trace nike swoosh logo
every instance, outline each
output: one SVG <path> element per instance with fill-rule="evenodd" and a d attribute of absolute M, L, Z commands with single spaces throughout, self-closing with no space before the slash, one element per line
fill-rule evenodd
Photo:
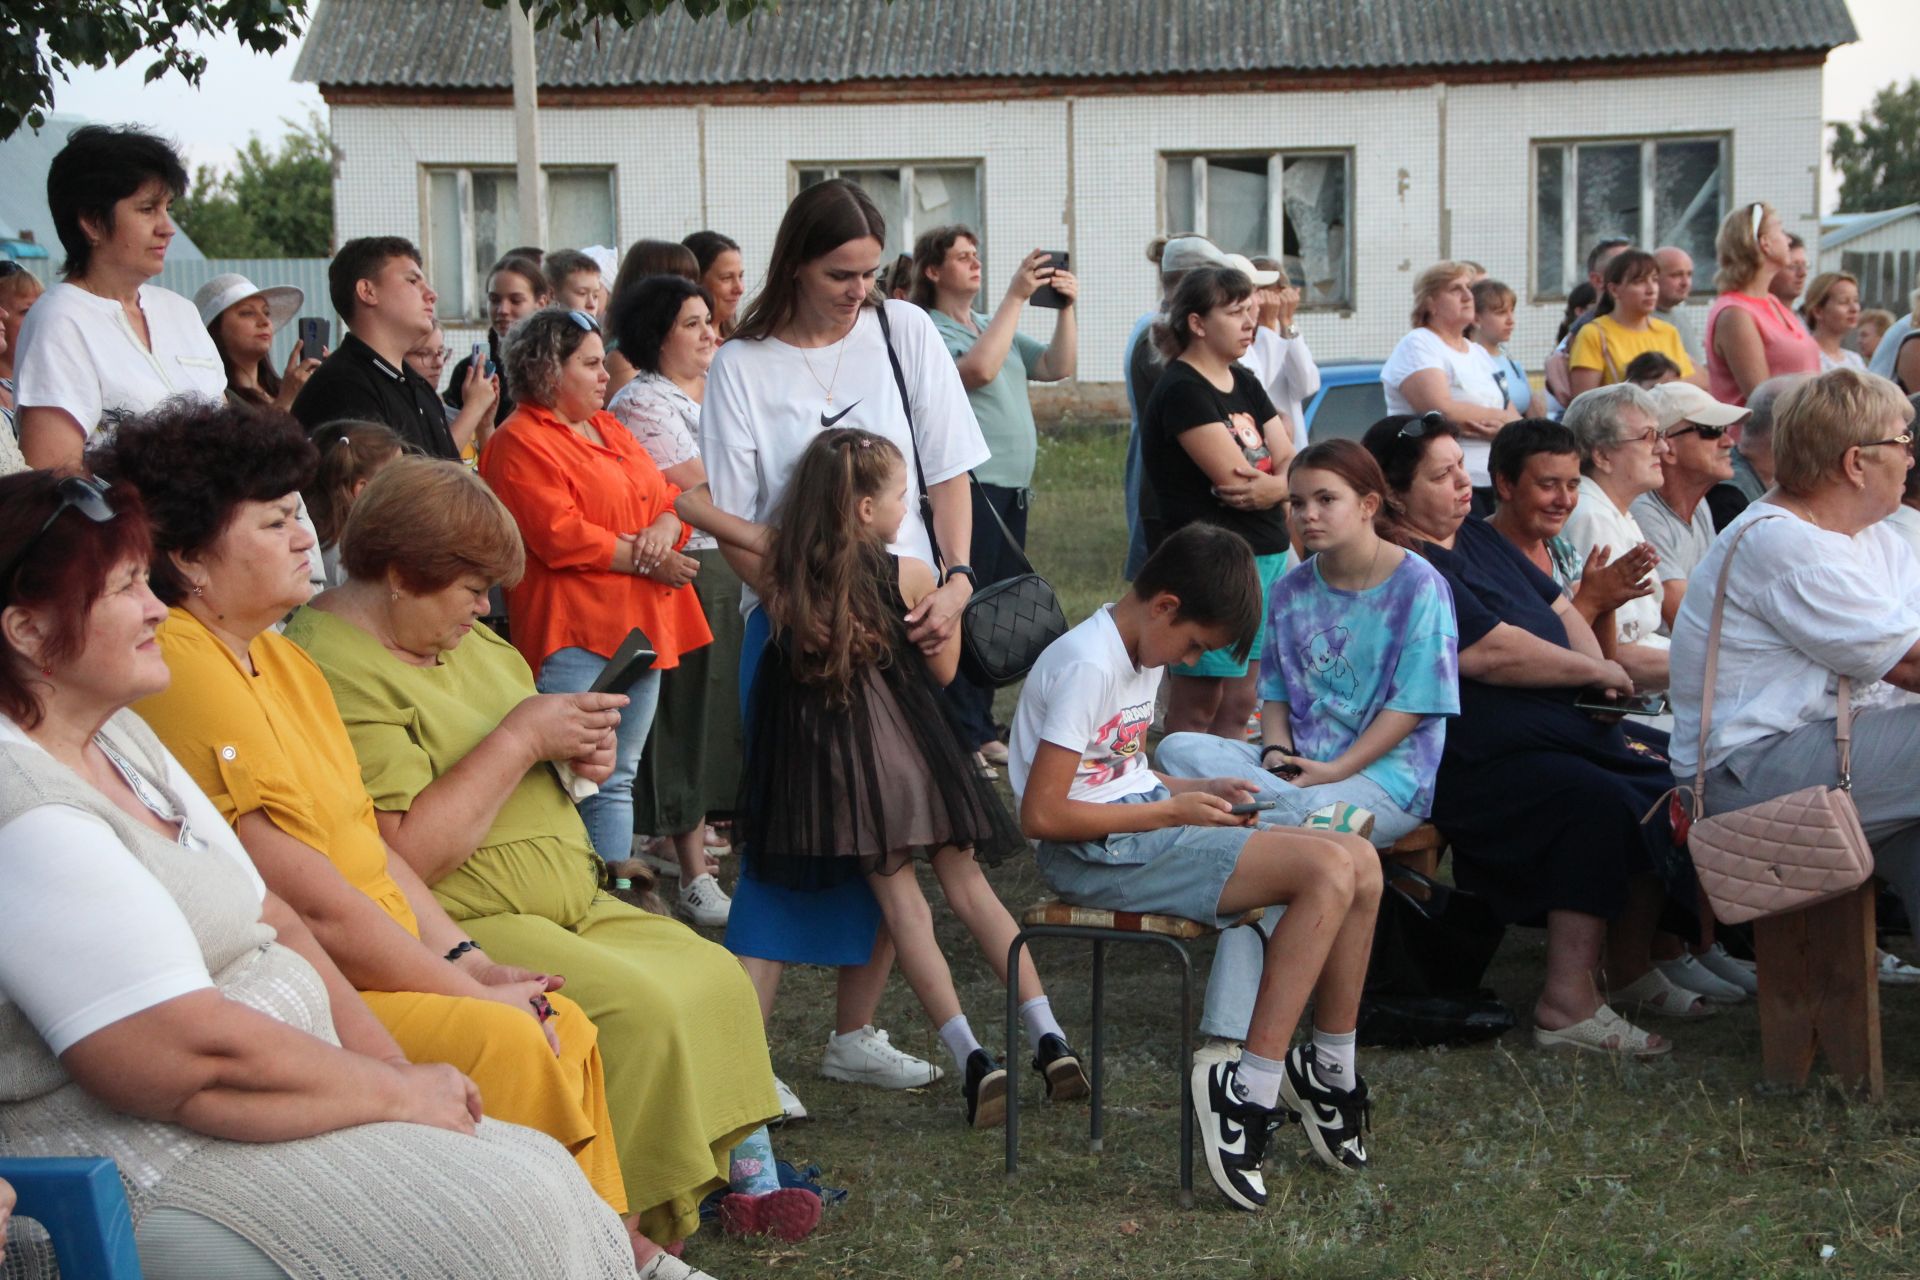
<path fill-rule="evenodd" d="M 860 401 L 856 401 L 830 417 L 823 411 L 820 416 L 820 424 L 823 429 L 832 427 L 859 405 Z"/>

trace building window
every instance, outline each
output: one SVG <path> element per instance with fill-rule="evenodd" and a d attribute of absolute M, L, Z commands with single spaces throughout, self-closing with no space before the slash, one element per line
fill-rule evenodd
<path fill-rule="evenodd" d="M 796 167 L 797 186 L 801 190 L 831 178 L 841 178 L 858 184 L 874 201 L 885 220 L 887 266 L 897 255 L 910 253 L 919 234 L 943 225 L 963 224 L 982 236 L 980 167 L 978 163 L 945 161 L 936 163 L 867 164 L 805 164 Z"/>
<path fill-rule="evenodd" d="M 1622 237 L 1648 249 L 1671 244 L 1686 250 L 1698 266 L 1715 262 L 1714 239 L 1728 205 L 1728 142 L 1724 136 L 1535 143 L 1534 296 L 1561 299 L 1586 276 L 1585 256 L 1590 247 L 1604 238 Z M 1711 270 L 1695 270 L 1696 293 L 1710 292 Z"/>
<path fill-rule="evenodd" d="M 1301 285 L 1304 308 L 1341 309 L 1351 307 L 1350 155 L 1346 153 L 1271 153 L 1226 155 L 1165 155 L 1161 228 L 1167 233 L 1198 232 L 1227 252 L 1278 258 Z"/>
<path fill-rule="evenodd" d="M 428 169 L 427 231 L 424 237 L 427 273 L 439 298 L 438 311 L 445 322 L 486 320 L 486 273 L 505 251 L 520 243 L 517 179 L 513 169 Z M 610 168 L 550 168 L 542 170 L 549 246 L 570 248 L 616 244 L 613 173 Z"/>

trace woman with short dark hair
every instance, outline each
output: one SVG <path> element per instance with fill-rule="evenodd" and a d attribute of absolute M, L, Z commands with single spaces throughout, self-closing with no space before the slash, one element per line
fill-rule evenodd
<path fill-rule="evenodd" d="M 186 189 L 187 175 L 180 157 L 166 141 L 139 128 L 87 125 L 74 130 L 48 170 L 47 199 L 66 258 L 63 279 L 38 299 L 21 331 L 16 361 L 17 422 L 24 459 L 33 467 L 78 466 L 87 440 L 113 415 L 141 413 L 178 394 L 217 400 L 225 395 L 226 379 L 219 353 L 190 300 L 149 283 L 161 271 L 176 228 L 168 210 Z"/>
<path fill-rule="evenodd" d="M 685 656 L 680 666 L 662 678 L 660 704 L 651 739 L 665 749 L 644 751 L 635 790 L 636 829 L 671 841 L 672 861 L 650 857 L 655 870 L 680 877 L 679 906 L 697 925 L 725 926 L 731 902 L 710 869 L 708 812 L 732 809 L 738 790 L 743 748 L 736 680 L 741 631 L 739 579 L 705 528 L 726 517 L 712 506 L 700 450 L 700 415 L 708 368 L 718 345 L 711 298 L 704 287 L 674 274 L 646 277 L 618 299 L 610 318 L 617 341 L 638 374 L 608 402 L 608 412 L 629 429 L 680 496 L 676 505 L 696 529 L 683 551 L 699 564 L 693 585 L 715 642 Z"/>
<path fill-rule="evenodd" d="M 0 480 L 0 883 L 0 1156 L 113 1156 L 126 1185 L 143 1272 L 153 1280 L 561 1274 L 610 1278 L 633 1275 L 633 1249 L 562 1148 L 545 1136 L 482 1116 L 475 1084 L 445 1062 L 410 1062 L 296 912 L 266 885 L 228 824 L 241 762 L 209 794 L 127 706 L 165 691 L 173 677 L 155 634 L 169 616 L 146 584 L 152 540 L 134 488 L 37 470 Z M 52 1272 L 44 1235 L 30 1227 L 5 1242 L 9 1262 L 33 1275 Z"/>

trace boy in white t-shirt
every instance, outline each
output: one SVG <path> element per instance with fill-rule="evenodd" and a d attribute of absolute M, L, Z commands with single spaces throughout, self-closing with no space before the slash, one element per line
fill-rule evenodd
<path fill-rule="evenodd" d="M 1333 1169 L 1353 1173 L 1366 1167 L 1367 1090 L 1354 1065 L 1355 1027 L 1381 889 L 1380 861 L 1369 842 L 1357 836 L 1260 827 L 1232 806 L 1251 800 L 1255 785 L 1236 778 L 1180 779 L 1160 776 L 1149 769 L 1146 741 L 1163 667 L 1217 648 L 1250 646 L 1264 608 L 1250 546 L 1236 534 L 1198 522 L 1170 535 L 1143 567 L 1127 597 L 1100 610 L 1048 647 L 1026 679 L 1010 736 L 1010 776 L 1024 833 L 1037 842 L 1036 863 L 1052 888 L 1069 902 L 1105 909 L 1171 914 L 1223 927 L 1255 908 L 1289 907 L 1267 938 L 1262 977 L 1242 1058 L 1193 1066 L 1193 1101 L 1212 1178 L 1233 1205 L 1254 1211 L 1268 1200 L 1261 1168 L 1269 1130 L 1291 1113 L 1300 1116 L 1316 1154 Z M 1312 1043 L 1288 1050 L 1309 993 L 1315 1002 Z"/>

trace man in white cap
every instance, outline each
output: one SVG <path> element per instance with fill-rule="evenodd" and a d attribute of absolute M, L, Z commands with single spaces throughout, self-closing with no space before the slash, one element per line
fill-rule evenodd
<path fill-rule="evenodd" d="M 1664 587 L 1661 605 L 1663 634 L 1670 629 L 1687 587 L 1687 581 L 1712 544 L 1716 529 L 1705 496 L 1714 486 L 1733 478 L 1734 427 L 1749 417 L 1748 409 L 1724 404 L 1699 387 L 1678 381 L 1656 386 L 1650 392 L 1659 409 L 1658 424 L 1672 450 L 1662 469 L 1661 487 L 1636 498 L 1629 509 L 1660 558 L 1656 571 Z"/>
<path fill-rule="evenodd" d="M 1145 518 L 1141 510 L 1144 489 L 1141 473 L 1141 415 L 1165 365 L 1146 334 L 1161 308 L 1157 307 L 1137 319 L 1124 348 L 1123 361 L 1131 423 L 1124 481 L 1129 540 L 1124 572 L 1128 581 L 1137 575 L 1147 558 Z M 1156 258 L 1150 245 L 1149 256 L 1159 267 L 1162 306 L 1187 273 L 1202 266 L 1228 266 L 1226 256 L 1203 236 L 1180 236 L 1165 240 Z"/>

